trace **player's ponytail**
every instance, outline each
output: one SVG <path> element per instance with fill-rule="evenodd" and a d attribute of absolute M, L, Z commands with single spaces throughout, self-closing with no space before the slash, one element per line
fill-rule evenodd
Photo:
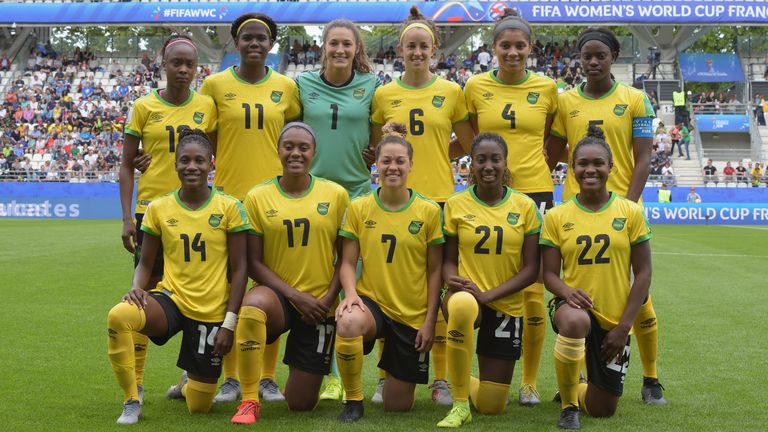
<path fill-rule="evenodd" d="M 213 156 L 213 151 L 212 146 L 207 134 L 203 130 L 197 129 L 183 129 L 179 131 L 179 136 L 178 143 L 176 147 L 176 157 L 178 157 L 184 147 L 192 143 L 196 143 L 203 147 L 207 154 L 209 159 Z"/>
<path fill-rule="evenodd" d="M 375 151 L 375 156 L 378 161 L 381 149 L 384 145 L 393 144 L 401 145 L 406 148 L 410 160 L 412 160 L 414 151 L 412 145 L 405 139 L 407 135 L 407 128 L 404 124 L 395 122 L 389 122 L 382 127 L 383 136 Z"/>
<path fill-rule="evenodd" d="M 604 131 L 596 125 L 590 125 L 588 128 L 587 135 L 574 147 L 573 157 L 574 165 L 578 153 L 585 147 L 591 145 L 595 145 L 603 148 L 607 155 L 610 166 L 613 164 L 613 156 L 610 147 L 606 141 Z"/>
<path fill-rule="evenodd" d="M 420 28 L 427 31 L 431 35 L 434 46 L 439 48 L 440 44 L 440 39 L 438 30 L 434 22 L 423 15 L 420 11 L 418 7 L 414 5 L 410 8 L 408 17 L 403 22 L 399 37 L 400 42 L 401 44 L 406 33 L 415 28 Z"/>

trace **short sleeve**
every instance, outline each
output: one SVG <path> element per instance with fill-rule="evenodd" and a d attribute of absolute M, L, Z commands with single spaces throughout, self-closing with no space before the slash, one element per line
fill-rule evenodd
<path fill-rule="evenodd" d="M 294 120 L 301 116 L 302 110 L 299 93 L 298 87 L 295 81 L 291 80 L 290 79 L 289 90 L 291 94 L 288 100 L 289 105 L 286 109 L 285 114 L 285 118 L 286 122 Z"/>
<path fill-rule="evenodd" d="M 125 133 L 140 138 L 143 136 L 142 131 L 146 122 L 146 111 L 143 105 L 140 101 L 137 101 L 132 108 L 129 113 L 127 120 L 126 119 Z"/>
<path fill-rule="evenodd" d="M 212 102 L 210 106 L 211 108 L 208 113 L 209 119 L 207 127 L 204 132 L 211 133 L 217 130 L 218 126 L 218 111 L 215 104 L 211 99 Z"/>
<path fill-rule="evenodd" d="M 549 105 L 547 109 L 547 114 L 550 115 L 556 114 L 558 111 L 558 94 L 557 85 L 552 81 L 548 86 L 548 96 Z"/>
<path fill-rule="evenodd" d="M 445 243 L 445 240 L 442 229 L 443 228 L 442 213 L 440 208 L 437 204 L 431 203 L 430 212 L 427 219 L 429 223 L 427 233 L 427 245 L 439 245 Z"/>
<path fill-rule="evenodd" d="M 468 120 L 469 116 L 467 105 L 464 95 L 460 87 L 456 83 L 455 88 L 456 96 L 451 119 L 452 124 L 454 124 Z"/>
<path fill-rule="evenodd" d="M 525 216 L 525 224 L 524 228 L 525 232 L 525 236 L 537 234 L 541 233 L 542 225 L 542 217 L 536 206 L 535 202 L 530 199 L 526 199 L 527 206 Z"/>
<path fill-rule="evenodd" d="M 562 102 L 562 98 L 558 96 L 556 100 L 557 112 L 554 119 L 550 132 L 550 134 L 558 138 L 567 139 L 567 131 L 563 117 L 563 107 L 561 106 Z"/>
<path fill-rule="evenodd" d="M 350 202 L 349 196 L 346 190 L 341 190 L 338 195 L 337 202 L 338 209 L 337 214 L 337 224 L 339 227 L 343 224 L 344 216 L 346 211 L 349 206 Z"/>
<path fill-rule="evenodd" d="M 243 204 L 233 198 L 228 204 L 227 211 L 227 231 L 231 233 L 239 232 L 249 230 L 252 228 L 249 222 L 248 216 Z"/>
<path fill-rule="evenodd" d="M 473 79 L 469 79 L 466 84 L 464 88 L 464 93 L 465 101 L 469 115 L 477 115 L 477 109 L 474 103 L 474 89 L 475 87 Z"/>
<path fill-rule="evenodd" d="M 377 88 L 372 101 L 372 107 L 371 122 L 376 124 L 383 125 L 385 122 L 385 115 L 383 109 L 384 104 L 382 102 L 383 97 L 382 94 L 382 89 L 384 88 L 383 86 Z"/>
<path fill-rule="evenodd" d="M 648 95 L 643 93 L 638 95 L 634 98 L 632 114 L 633 118 L 644 117 L 655 118 L 655 112 L 648 96 Z"/>
<path fill-rule="evenodd" d="M 262 226 L 261 221 L 258 215 L 258 206 L 257 206 L 255 194 L 251 190 L 246 196 L 244 203 L 244 207 L 250 222 L 251 229 L 251 233 L 259 236 L 263 236 L 264 231 Z"/>
<path fill-rule="evenodd" d="M 552 247 L 559 249 L 560 247 L 560 241 L 557 228 L 557 223 L 555 213 L 549 212 L 543 217 L 543 229 L 540 237 L 539 244 L 542 245 Z"/>
<path fill-rule="evenodd" d="M 213 79 L 212 81 L 209 76 L 208 78 L 204 80 L 199 92 L 200 92 L 200 94 L 209 96 L 214 100 L 214 104 L 215 104 Z"/>
<path fill-rule="evenodd" d="M 456 204 L 452 200 L 448 200 L 445 205 L 444 212 L 443 233 L 447 236 L 454 237 L 458 236 L 459 220 L 454 216 L 456 212 L 455 208 Z"/>
<path fill-rule="evenodd" d="M 639 206 L 633 206 L 633 211 L 630 216 L 629 233 L 630 244 L 633 246 L 649 240 L 652 238 L 652 234 L 650 226 L 642 210 Z"/>
<path fill-rule="evenodd" d="M 140 229 L 146 233 L 157 237 L 161 237 L 161 232 L 160 223 L 159 225 L 155 216 L 157 203 L 153 207 L 153 204 L 158 201 L 153 201 L 147 206 L 142 222 Z"/>
<path fill-rule="evenodd" d="M 359 216 L 358 214 L 360 205 L 360 201 L 355 201 L 348 206 L 344 214 L 339 232 L 340 236 L 350 239 L 355 240 L 359 239 L 360 234 L 359 227 Z"/>

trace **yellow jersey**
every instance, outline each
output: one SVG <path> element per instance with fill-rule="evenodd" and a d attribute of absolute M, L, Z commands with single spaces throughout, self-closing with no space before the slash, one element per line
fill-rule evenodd
<path fill-rule="evenodd" d="M 597 211 L 592 211 L 582 206 L 576 196 L 548 211 L 544 217 L 544 225 L 539 244 L 560 249 L 562 262 L 563 280 L 569 287 L 585 290 L 593 301 L 592 311 L 603 329 L 610 330 L 618 324 L 624 311 L 630 291 L 631 247 L 648 240 L 652 237 L 651 229 L 639 204 L 619 196 L 614 192 L 607 203 Z"/>
<path fill-rule="evenodd" d="M 217 110 L 211 98 L 190 90 L 188 99 L 179 106 L 173 105 L 161 98 L 156 89 L 150 93 L 136 100 L 126 122 L 125 133 L 140 138 L 143 150 L 152 157 L 150 167 L 139 177 L 136 196 L 136 213 L 143 214 L 146 210 L 146 206 L 154 199 L 162 196 L 180 187 L 180 181 L 175 169 L 175 151 L 180 131 L 184 129 L 200 129 L 210 133 L 217 129 Z"/>
<path fill-rule="evenodd" d="M 301 196 L 297 197 L 285 194 L 276 178 L 255 187 L 247 194 L 244 204 L 253 228 L 251 233 L 263 237 L 263 256 L 264 264 L 286 283 L 299 291 L 308 293 L 318 299 L 326 295 L 334 273 L 335 251 L 335 243 L 343 216 L 349 203 L 348 195 L 343 187 L 327 180 L 312 176 L 308 191 Z"/>
<path fill-rule="evenodd" d="M 441 210 L 436 203 L 411 190 L 411 199 L 402 209 L 395 211 L 387 210 L 379 199 L 379 188 L 370 193 L 352 200 L 347 210 L 339 235 L 359 242 L 362 261 L 362 275 L 356 286 L 357 293 L 368 297 L 377 303 L 385 314 L 396 321 L 416 329 L 421 327 L 426 317 L 428 297 L 427 282 L 427 269 L 428 247 L 444 243 L 441 220 Z"/>
<path fill-rule="evenodd" d="M 509 84 L 502 82 L 497 76 L 498 69 L 473 76 L 467 81 L 464 91 L 470 116 L 476 116 L 479 132 L 491 132 L 499 134 L 507 142 L 508 152 L 507 164 L 511 174 L 511 186 L 517 191 L 525 193 L 550 192 L 554 190 L 553 181 L 544 156 L 544 136 L 547 117 L 557 112 L 557 87 L 552 79 L 540 76 L 528 70 L 521 81 Z"/>
<path fill-rule="evenodd" d="M 193 211 L 180 200 L 178 190 L 155 200 L 148 206 L 141 228 L 146 233 L 161 238 L 164 263 L 164 274 L 154 291 L 159 291 L 167 293 L 183 314 L 191 319 L 203 322 L 222 322 L 225 316 L 230 289 L 227 279 L 227 271 L 229 255 L 227 234 L 251 229 L 245 210 L 239 201 L 214 189 L 206 203 Z"/>
<path fill-rule="evenodd" d="M 371 119 L 375 128 L 390 122 L 397 122 L 406 125 L 408 130 L 406 140 L 411 143 L 414 149 L 413 168 L 408 177 L 408 186 L 434 201 L 443 202 L 454 192 L 454 179 L 449 156 L 449 148 L 453 124 L 468 120 L 468 113 L 462 91 L 459 85 L 434 75 L 432 80 L 424 86 L 416 88 L 404 84 L 399 78 L 392 82 L 377 89 L 373 98 Z"/>
<path fill-rule="evenodd" d="M 280 132 L 285 123 L 300 116 L 301 108 L 297 87 L 295 81 L 270 69 L 261 81 L 252 84 L 240 79 L 234 66 L 206 78 L 200 90 L 202 94 L 210 95 L 216 104 L 220 125 L 218 132 L 214 185 L 220 190 L 241 200 L 252 187 L 268 180 L 282 173 L 282 168 L 277 151 L 277 140 Z"/>

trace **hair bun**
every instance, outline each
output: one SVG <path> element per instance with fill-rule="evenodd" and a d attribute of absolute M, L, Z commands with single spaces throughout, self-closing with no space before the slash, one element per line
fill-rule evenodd
<path fill-rule="evenodd" d="M 414 5 L 410 7 L 410 18 L 413 20 L 421 20 L 425 19 L 424 15 L 419 10 L 418 6 Z"/>
<path fill-rule="evenodd" d="M 509 17 L 517 17 L 519 16 L 519 12 L 514 8 L 507 7 L 503 10 L 503 14 L 498 18 L 498 20 L 502 20 Z"/>
<path fill-rule="evenodd" d="M 605 134 L 603 130 L 599 127 L 598 126 L 593 124 L 594 125 L 589 125 L 587 135 L 587 137 L 590 137 L 602 140 L 605 140 Z"/>
<path fill-rule="evenodd" d="M 394 136 L 403 139 L 405 139 L 407 135 L 407 128 L 404 124 L 395 122 L 388 122 L 382 127 L 382 131 L 385 136 Z"/>

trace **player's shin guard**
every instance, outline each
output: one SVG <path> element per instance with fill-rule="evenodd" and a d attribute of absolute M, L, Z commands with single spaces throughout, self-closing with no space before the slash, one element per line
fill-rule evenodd
<path fill-rule="evenodd" d="M 557 379 L 561 400 L 561 407 L 564 409 L 570 406 L 579 407 L 578 391 L 580 362 L 585 353 L 585 339 L 582 338 L 576 339 L 558 335 L 556 341 L 554 349 L 555 365 Z"/>
<path fill-rule="evenodd" d="M 336 356 L 338 364 L 340 375 L 346 394 L 346 399 L 352 401 L 363 401 L 362 382 L 361 375 L 363 364 L 363 340 L 362 336 L 350 338 L 345 338 L 337 335 L 335 341 Z"/>
<path fill-rule="evenodd" d="M 275 380 L 276 369 L 280 348 L 281 338 L 277 338 L 274 342 L 266 346 L 264 353 L 264 357 L 262 365 L 261 379 L 268 379 Z"/>
<path fill-rule="evenodd" d="M 384 349 L 385 341 L 384 339 L 379 339 L 377 340 L 378 352 L 378 360 L 380 360 L 383 354 Z M 386 377 L 386 371 L 378 367 L 378 371 L 379 379 L 385 379 Z"/>
<path fill-rule="evenodd" d="M 488 381 L 481 381 L 474 377 L 470 377 L 470 398 L 472 403 L 477 411 L 484 414 L 499 414 L 503 412 L 506 407 L 510 385 Z"/>
<path fill-rule="evenodd" d="M 535 388 L 543 350 L 546 328 L 546 314 L 544 302 L 544 286 L 540 283 L 534 283 L 523 291 L 525 322 L 523 334 L 523 345 L 522 354 L 523 360 L 521 385 L 529 385 Z"/>
<path fill-rule="evenodd" d="M 237 350 L 237 356 L 239 357 L 238 374 L 241 383 L 242 399 L 259 401 L 259 383 L 262 373 L 262 366 L 265 356 L 266 334 L 266 315 L 261 309 L 250 306 L 242 306 L 240 312 L 236 335 L 236 345 L 233 351 Z"/>
<path fill-rule="evenodd" d="M 466 292 L 457 292 L 448 299 L 448 312 L 449 320 L 447 326 L 447 347 L 446 360 L 448 371 L 453 388 L 453 398 L 455 402 L 467 401 L 469 394 L 469 381 L 471 368 L 472 352 L 475 345 L 474 323 L 478 315 L 478 304 L 474 297 Z"/>
<path fill-rule="evenodd" d="M 136 381 L 138 385 L 143 385 L 144 373 L 146 361 L 148 353 L 149 340 L 148 336 L 142 334 L 135 331 L 131 333 L 134 346 L 135 368 Z"/>
<path fill-rule="evenodd" d="M 108 356 L 119 385 L 124 390 L 125 400 L 138 400 L 138 394 L 135 369 L 135 353 L 132 333 L 144 328 L 146 321 L 146 313 L 134 305 L 123 302 L 113 307 L 108 314 Z"/>
<path fill-rule="evenodd" d="M 643 376 L 650 378 L 658 378 L 657 373 L 658 332 L 657 319 L 656 313 L 651 300 L 650 295 L 646 302 L 641 307 L 633 325 L 643 370 Z"/>
<path fill-rule="evenodd" d="M 205 413 L 209 412 L 212 406 L 214 397 L 216 390 L 216 383 L 205 383 L 189 379 L 183 388 L 182 391 L 185 397 L 188 410 L 190 414 L 199 413 Z"/>
<path fill-rule="evenodd" d="M 239 380 L 238 374 L 239 360 L 239 353 L 235 346 L 233 349 L 223 357 L 222 366 L 223 377 L 226 379 L 230 379 Z M 237 329 L 236 327 L 233 337 L 236 342 L 237 340 Z"/>
<path fill-rule="evenodd" d="M 435 335 L 431 353 L 434 372 L 434 380 L 446 380 L 447 376 L 446 349 L 446 344 L 447 324 L 441 310 L 440 310 L 436 321 L 435 330 Z"/>

